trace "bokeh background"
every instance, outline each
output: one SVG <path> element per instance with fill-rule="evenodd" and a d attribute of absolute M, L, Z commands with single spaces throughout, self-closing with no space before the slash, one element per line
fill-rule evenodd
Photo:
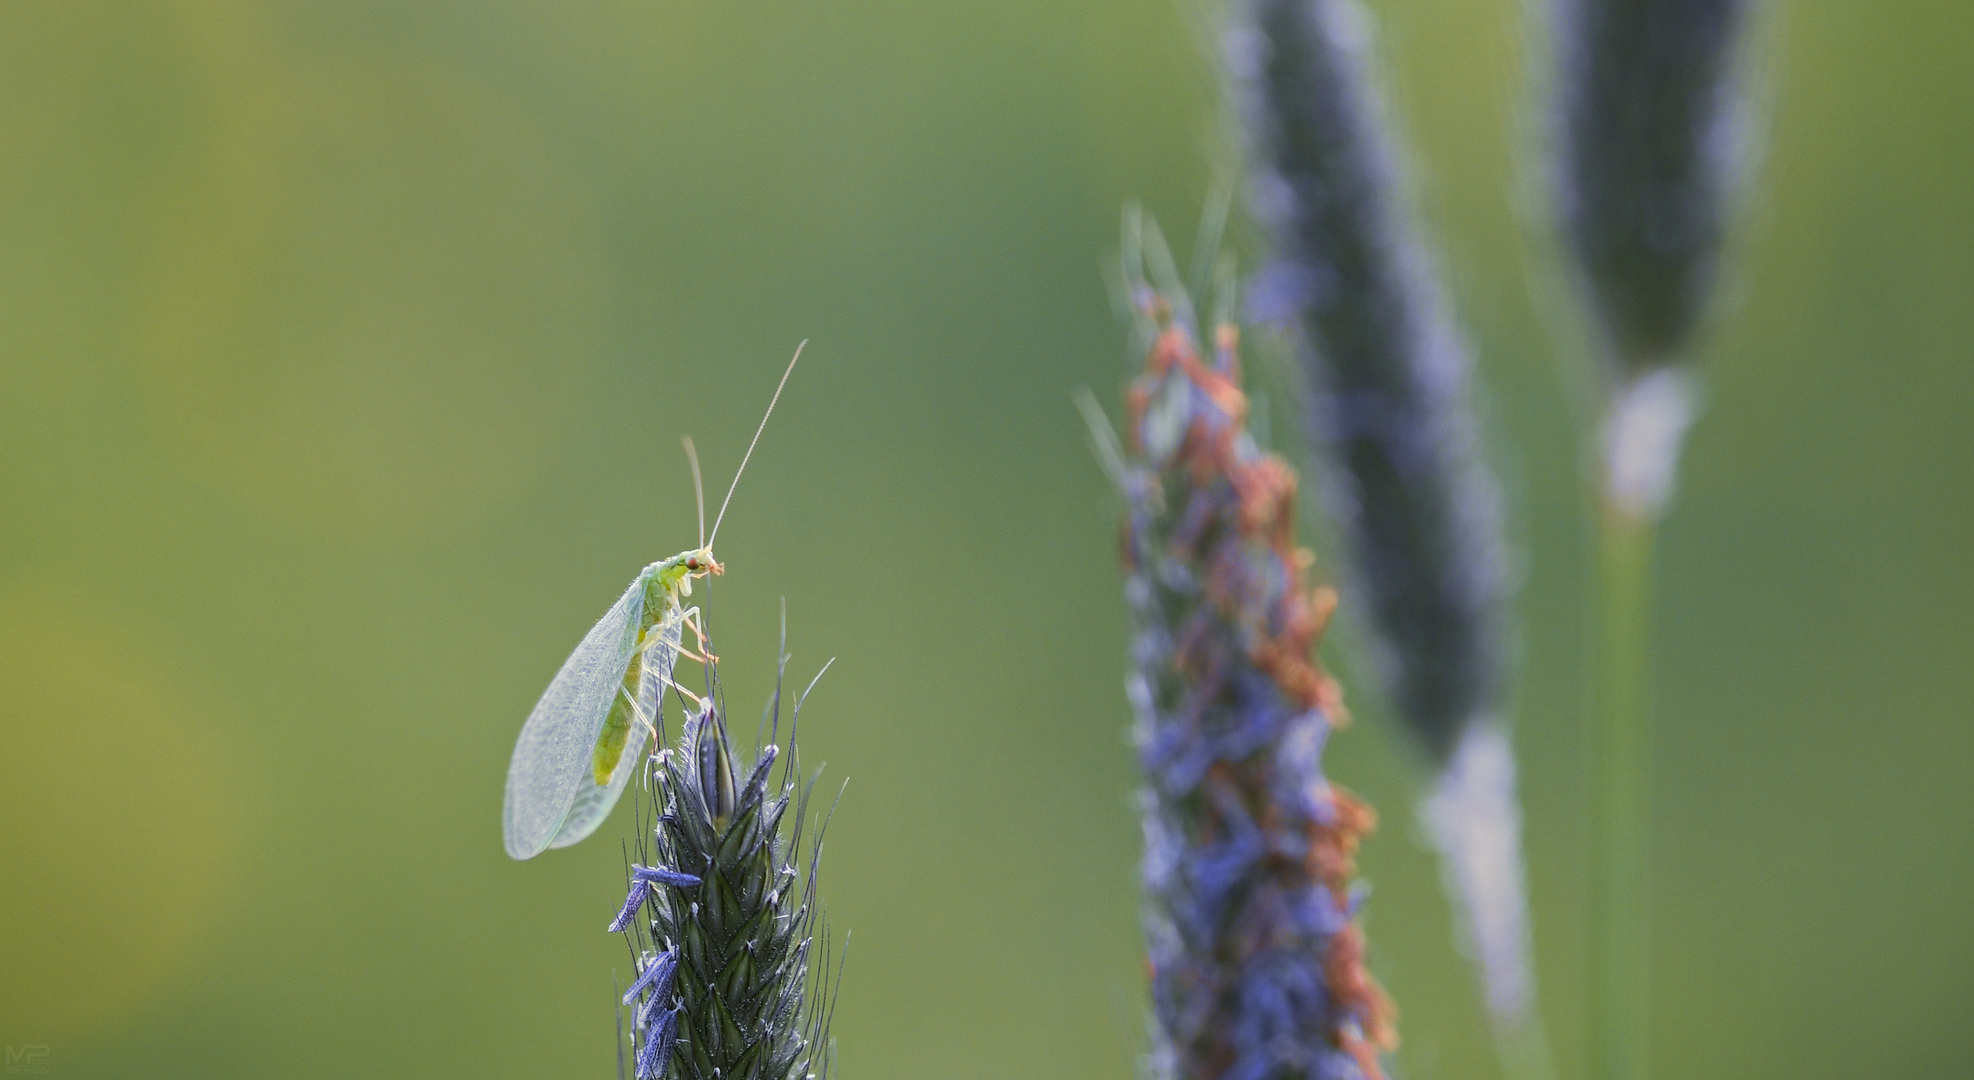
<path fill-rule="evenodd" d="M 498 809 L 514 733 L 568 650 L 641 564 L 692 542 L 692 493 L 677 437 L 692 432 L 721 490 L 795 342 L 814 339 L 728 518 L 710 609 L 735 707 L 747 716 L 770 689 L 778 598 L 786 597 L 796 673 L 839 659 L 812 699 L 804 756 L 850 783 L 831 831 L 823 883 L 834 927 L 853 932 L 836 1028 L 842 1077 L 1128 1078 L 1144 1023 L 1113 509 L 1068 397 L 1079 384 L 1113 397 L 1126 363 L 1098 270 L 1130 197 L 1188 237 L 1212 181 L 1213 94 L 1181 5 L 1165 0 L 731 2 L 67 3 L 0 8 L 0 1043 L 50 1047 L 51 1076 L 612 1076 L 611 980 L 629 969 L 605 923 L 621 898 L 617 820 L 596 841 L 519 865 L 500 851 Z M 1708 339 L 1709 402 L 1664 539 L 1658 668 L 1654 1055 L 1664 1077 L 1963 1077 L 1974 1051 L 1974 705 L 1974 483 L 1974 66 L 1974 7 L 1808 1 L 1774 6 L 1761 30 L 1767 143 L 1722 316 Z M 1493 452 L 1509 489 L 1522 579 L 1517 711 L 1543 998 L 1565 1073 L 1582 1064 L 1587 541 L 1570 316 L 1530 190 L 1529 8 L 1518 0 L 1381 0 L 1381 53 L 1426 217 L 1480 359 Z M 1352 690 L 1359 723 L 1332 743 L 1329 771 L 1385 810 L 1364 855 L 1374 967 L 1401 1004 L 1407 1078 L 1496 1076 L 1476 997 L 1412 816 L 1420 778 L 1368 690 Z M 1348 626 L 1329 657 L 1349 677 Z"/>

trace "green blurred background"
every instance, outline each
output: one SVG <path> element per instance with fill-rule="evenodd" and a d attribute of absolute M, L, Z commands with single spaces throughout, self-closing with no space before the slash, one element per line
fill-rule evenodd
<path fill-rule="evenodd" d="M 794 343 L 814 339 L 728 520 L 711 610 L 736 708 L 749 714 L 770 688 L 777 600 L 786 596 L 795 672 L 840 658 L 812 700 L 805 756 L 852 780 L 832 829 L 823 884 L 834 926 L 854 932 L 836 1027 L 843 1077 L 1130 1077 L 1143 1011 L 1113 509 L 1067 396 L 1079 384 L 1113 395 L 1125 368 L 1098 269 L 1128 197 L 1189 236 L 1211 182 L 1212 96 L 1181 7 L 1166 0 L 1041 2 L 136 3 L 71 2 L 0 7 L 0 1043 L 47 1045 L 54 1076 L 611 1076 L 611 978 L 629 970 L 605 924 L 621 897 L 617 820 L 591 843 L 520 865 L 501 853 L 497 812 L 514 733 L 562 657 L 640 565 L 692 542 L 691 491 L 677 436 L 690 431 L 722 489 Z M 1725 312 L 1707 346 L 1711 394 L 1663 545 L 1657 736 L 1655 1058 L 1663 1077 L 1964 1077 L 1974 1055 L 1973 626 L 1974 417 L 1974 8 L 1801 1 L 1763 26 L 1768 142 Z M 1418 195 L 1477 350 L 1523 578 L 1518 712 L 1543 995 L 1565 1072 L 1583 1061 L 1585 499 L 1571 403 L 1572 331 L 1529 191 L 1528 10 L 1516 0 L 1385 0 L 1377 5 L 1391 97 L 1415 160 Z M 1399 1072 L 1416 1079 L 1496 1076 L 1477 1001 L 1411 814 L 1420 781 L 1368 689 L 1352 689 L 1359 723 L 1332 743 L 1329 771 L 1386 812 L 1364 854 L 1374 966 L 1403 1008 Z"/>

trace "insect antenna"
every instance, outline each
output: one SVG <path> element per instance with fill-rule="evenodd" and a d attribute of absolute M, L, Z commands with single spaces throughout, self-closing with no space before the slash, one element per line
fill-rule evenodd
<path fill-rule="evenodd" d="M 792 359 L 780 381 L 761 422 L 742 460 L 716 518 L 712 536 L 705 546 L 710 547 L 713 539 L 717 538 L 717 533 L 733 493 L 751 455 L 773 411 L 783 389 L 807 343 L 805 338 L 798 346 Z"/>
<path fill-rule="evenodd" d="M 704 509 L 703 486 L 700 467 L 693 441 L 688 434 L 682 437 L 683 447 L 688 458 L 695 490 L 695 501 L 697 509 L 699 548 L 706 548 L 706 533 L 704 517 Z"/>

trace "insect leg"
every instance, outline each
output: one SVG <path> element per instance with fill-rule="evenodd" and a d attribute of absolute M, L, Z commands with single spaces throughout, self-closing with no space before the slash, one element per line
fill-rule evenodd
<path fill-rule="evenodd" d="M 649 663 L 643 668 L 643 677 L 659 681 L 655 697 L 660 698 L 666 690 L 675 690 L 688 699 L 694 709 L 703 710 L 706 706 L 705 698 L 682 686 L 669 676 L 671 664 Z M 620 692 L 630 706 L 633 719 L 644 727 L 651 738 L 654 746 L 662 744 L 662 736 L 656 727 L 657 709 L 647 708 L 643 700 L 644 688 L 640 686 L 639 692 L 634 696 L 628 687 L 620 688 Z"/>
<path fill-rule="evenodd" d="M 704 710 L 706 702 L 705 698 L 682 686 L 675 681 L 667 677 L 665 681 L 668 687 L 676 691 L 690 700 L 695 708 Z"/>
<path fill-rule="evenodd" d="M 705 646 L 704 637 L 697 623 L 698 608 L 694 607 L 660 622 L 642 633 L 638 642 L 638 649 L 648 651 L 663 645 L 669 648 L 676 655 L 681 655 L 701 663 L 707 663 L 709 654 L 702 655 Z M 696 652 L 679 644 L 664 641 L 661 636 L 666 626 L 675 621 L 691 627 L 700 646 L 701 652 Z M 717 661 L 717 656 L 712 656 L 711 661 Z"/>
<path fill-rule="evenodd" d="M 646 709 L 638 698 L 632 697 L 627 689 L 620 689 L 631 705 L 634 718 L 645 727 L 652 737 L 655 745 L 660 741 L 660 733 L 656 730 L 654 713 Z M 660 696 L 667 689 L 675 690 L 688 699 L 694 708 L 704 710 L 706 702 L 704 698 L 679 684 L 668 675 L 662 675 L 662 684 L 658 691 Z M 654 666 L 646 669 L 647 676 L 659 670 Z"/>
<path fill-rule="evenodd" d="M 696 653 L 681 647 L 680 654 L 703 664 L 716 664 L 719 658 L 707 648 L 706 638 L 701 623 L 701 613 L 699 607 L 695 606 L 682 611 L 681 616 L 682 623 L 693 632 L 699 649 Z"/>
<path fill-rule="evenodd" d="M 655 716 L 647 712 L 637 697 L 631 696 L 628 689 L 619 689 L 630 702 L 634 719 L 645 727 L 655 746 L 660 742 L 660 737 L 655 725 Z"/>

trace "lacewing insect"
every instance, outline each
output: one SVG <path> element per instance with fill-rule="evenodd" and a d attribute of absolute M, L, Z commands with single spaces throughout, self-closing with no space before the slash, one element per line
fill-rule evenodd
<path fill-rule="evenodd" d="M 710 538 L 705 532 L 703 489 L 691 439 L 685 439 L 699 509 L 701 545 L 646 566 L 577 646 L 546 689 L 523 726 L 510 764 L 503 811 L 504 845 L 510 857 L 527 860 L 547 849 L 570 846 L 591 834 L 613 808 L 655 732 L 659 706 L 668 689 L 692 696 L 670 678 L 679 655 L 706 660 L 697 607 L 684 607 L 693 579 L 725 572 L 713 553 L 713 544 L 737 483 L 803 349 L 804 341 L 787 368 L 723 501 Z M 683 631 L 692 630 L 699 653 L 684 647 Z"/>

